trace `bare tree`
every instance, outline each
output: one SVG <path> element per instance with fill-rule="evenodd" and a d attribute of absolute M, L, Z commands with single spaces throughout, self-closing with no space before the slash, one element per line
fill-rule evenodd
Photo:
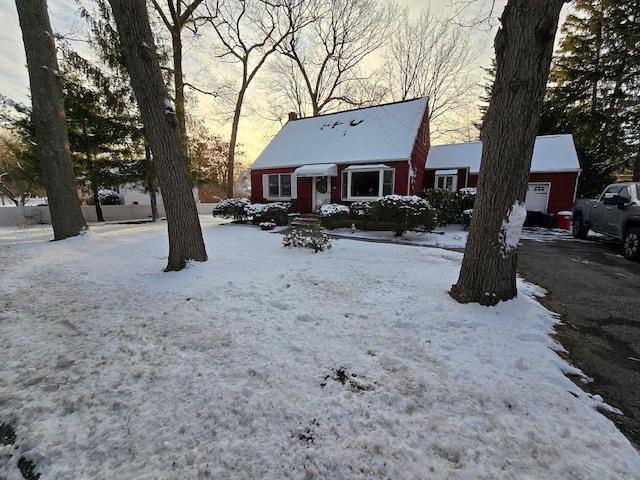
<path fill-rule="evenodd" d="M 231 198 L 234 193 L 234 162 L 239 125 L 245 98 L 249 87 L 259 71 L 268 59 L 291 33 L 292 25 L 286 15 L 285 4 L 294 9 L 300 0 L 286 0 L 282 2 L 273 2 L 269 0 L 244 0 L 240 2 L 229 0 L 219 2 L 215 12 L 211 13 L 210 20 L 219 40 L 220 45 L 216 49 L 219 58 L 239 65 L 241 70 L 234 106 L 227 165 L 227 196 Z"/>
<path fill-rule="evenodd" d="M 477 78 L 472 73 L 475 54 L 470 45 L 468 31 L 461 25 L 439 18 L 428 9 L 423 9 L 418 17 L 413 20 L 408 8 L 401 11 L 398 31 L 391 37 L 383 55 L 384 63 L 384 73 L 389 94 L 393 102 L 429 95 L 431 133 L 432 140 L 444 135 L 450 136 L 460 130 L 459 122 L 455 121 L 454 115 L 468 109 L 476 100 Z"/>
<path fill-rule="evenodd" d="M 189 260 L 206 261 L 207 257 L 196 207 L 190 184 L 186 158 L 181 144 L 174 111 L 163 78 L 155 48 L 146 8 L 145 0 L 109 0 L 120 38 L 120 49 L 123 61 L 128 71 L 141 114 L 147 139 L 153 155 L 157 175 L 163 196 L 168 225 L 169 247 L 169 256 L 166 271 L 181 270 Z"/>
<path fill-rule="evenodd" d="M 185 27 L 191 23 L 192 25 L 196 21 L 193 17 L 195 11 L 204 0 L 194 0 L 187 2 L 183 0 L 166 0 L 166 7 L 167 11 L 162 7 L 159 0 L 151 0 L 154 7 L 171 36 L 172 45 L 173 77 L 175 92 L 174 102 L 177 126 L 182 138 L 186 138 L 187 133 L 186 129 L 185 108 L 185 85 L 183 69 L 183 41 L 182 34 Z"/>
<path fill-rule="evenodd" d="M 450 295 L 461 303 L 476 302 L 487 306 L 516 297 L 516 272 L 517 250 L 522 225 L 526 213 L 524 202 L 534 144 L 553 51 L 553 45 L 561 8 L 565 0 L 509 0 L 500 19 L 501 26 L 495 38 L 496 74 L 490 102 L 481 131 L 483 149 L 476 201 L 465 253 L 458 281 L 452 288 Z"/>
<path fill-rule="evenodd" d="M 46 188 L 55 241 L 81 234 L 87 229 L 79 204 L 71 158 L 63 101 L 62 89 L 57 60 L 54 38 L 49 19 L 46 0 L 16 0 L 17 7 L 26 55 L 32 102 L 32 117 L 36 133 L 37 147 Z"/>
<path fill-rule="evenodd" d="M 361 86 L 366 80 L 361 69 L 364 60 L 383 45 L 396 26 L 395 5 L 391 4 L 380 6 L 376 0 L 355 0 L 349 1 L 327 0 L 310 0 L 305 5 L 306 11 L 289 9 L 289 17 L 294 21 L 301 16 L 314 21 L 306 21 L 293 31 L 291 36 L 278 47 L 284 58 L 279 59 L 274 69 L 284 80 L 290 105 L 303 115 L 307 109 L 314 117 L 324 111 L 334 109 L 341 105 L 362 106 L 374 90 Z"/>

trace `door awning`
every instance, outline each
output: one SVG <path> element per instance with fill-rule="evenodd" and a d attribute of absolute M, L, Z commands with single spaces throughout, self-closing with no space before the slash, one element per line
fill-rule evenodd
<path fill-rule="evenodd" d="M 305 165 L 296 169 L 292 174 L 296 177 L 309 177 L 330 176 L 337 177 L 337 164 L 312 164 L 310 165 Z"/>
<path fill-rule="evenodd" d="M 437 170 L 435 171 L 435 175 L 456 175 L 458 174 L 458 170 L 456 169 L 451 169 L 447 170 Z"/>

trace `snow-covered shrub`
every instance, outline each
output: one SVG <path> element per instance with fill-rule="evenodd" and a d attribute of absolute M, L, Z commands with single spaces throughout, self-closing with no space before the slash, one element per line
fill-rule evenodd
<path fill-rule="evenodd" d="M 315 253 L 331 248 L 331 243 L 329 237 L 324 233 L 312 230 L 304 229 L 295 229 L 285 236 L 282 241 L 283 246 L 288 247 L 301 247 L 313 249 Z"/>
<path fill-rule="evenodd" d="M 477 190 L 476 188 L 463 188 L 458 191 L 461 197 L 462 209 L 464 214 L 464 210 L 473 210 L 474 206 Z"/>
<path fill-rule="evenodd" d="M 112 190 L 108 189 L 100 189 L 98 193 L 99 199 L 101 205 L 119 205 L 122 203 L 120 195 L 116 192 Z M 95 200 L 92 195 L 86 198 L 86 205 L 95 205 Z"/>
<path fill-rule="evenodd" d="M 116 192 L 112 190 L 108 189 L 100 189 L 99 192 L 99 197 L 101 205 L 121 205 L 121 200 L 120 195 Z"/>
<path fill-rule="evenodd" d="M 348 206 L 340 204 L 329 204 L 327 205 L 323 205 L 317 209 L 316 213 L 318 213 L 321 217 L 321 223 L 324 228 L 329 229 L 334 229 L 343 227 L 350 224 L 351 220 L 349 220 L 350 211 Z"/>
<path fill-rule="evenodd" d="M 448 224 L 459 224 L 462 220 L 462 194 L 441 188 L 433 188 L 422 191 L 421 196 L 428 200 L 429 204 L 437 211 L 438 222 L 440 226 L 444 226 Z"/>
<path fill-rule="evenodd" d="M 272 222 L 281 226 L 288 224 L 288 211 L 291 204 L 288 202 L 272 202 L 274 203 L 260 204 L 249 204 L 247 208 L 247 214 L 253 218 L 253 223 Z"/>
<path fill-rule="evenodd" d="M 353 202 L 350 206 L 350 212 L 352 216 L 359 217 L 366 217 L 370 215 L 371 209 L 371 202 L 367 201 L 359 201 L 357 202 Z"/>
<path fill-rule="evenodd" d="M 261 222 L 257 225 L 263 230 L 271 230 L 276 227 L 276 223 L 272 221 L 269 221 L 265 222 Z"/>
<path fill-rule="evenodd" d="M 328 205 L 323 205 L 318 208 L 317 213 L 322 216 L 346 216 L 350 211 L 349 207 L 345 205 L 339 204 L 326 204 Z"/>
<path fill-rule="evenodd" d="M 437 226 L 437 215 L 435 209 L 432 208 L 427 200 L 414 195 L 412 196 L 389 195 L 370 203 L 370 216 L 373 221 L 380 222 L 388 225 L 389 229 L 397 236 L 401 236 L 407 231 L 411 230 L 422 231 L 431 231 Z"/>
<path fill-rule="evenodd" d="M 234 221 L 242 222 L 246 220 L 249 216 L 248 208 L 251 204 L 249 198 L 232 198 L 223 200 L 215 205 L 212 212 L 213 216 L 219 216 L 225 218 L 233 218 Z"/>

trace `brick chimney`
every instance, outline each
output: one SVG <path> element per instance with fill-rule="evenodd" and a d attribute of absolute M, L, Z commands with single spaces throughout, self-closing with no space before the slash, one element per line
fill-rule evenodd
<path fill-rule="evenodd" d="M 298 117 L 296 112 L 289 112 L 288 117 L 288 121 L 298 120 L 297 119 Z"/>

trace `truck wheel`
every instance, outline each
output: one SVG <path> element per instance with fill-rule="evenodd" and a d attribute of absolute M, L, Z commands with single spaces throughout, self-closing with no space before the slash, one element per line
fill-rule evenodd
<path fill-rule="evenodd" d="M 585 226 L 582 216 L 576 216 L 572 221 L 572 233 L 574 238 L 579 239 L 586 239 L 588 235 L 589 228 Z"/>
<path fill-rule="evenodd" d="M 624 233 L 623 238 L 623 253 L 626 258 L 632 260 L 640 260 L 640 228 L 634 227 L 629 229 Z"/>

